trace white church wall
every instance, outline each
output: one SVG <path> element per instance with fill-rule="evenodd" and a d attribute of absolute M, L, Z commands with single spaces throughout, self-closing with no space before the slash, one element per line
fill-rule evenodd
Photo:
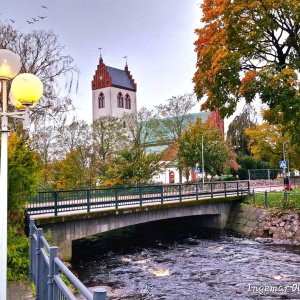
<path fill-rule="evenodd" d="M 93 121 L 100 117 L 105 116 L 122 117 L 124 113 L 131 113 L 136 112 L 137 108 L 136 101 L 136 92 L 120 88 L 112 87 L 108 87 L 99 89 L 92 91 L 93 103 Z M 105 100 L 105 108 L 99 108 L 98 99 L 101 92 L 104 94 Z M 117 95 L 121 92 L 123 96 L 123 108 L 117 107 Z M 131 99 L 131 109 L 125 109 L 125 96 L 127 93 Z"/>

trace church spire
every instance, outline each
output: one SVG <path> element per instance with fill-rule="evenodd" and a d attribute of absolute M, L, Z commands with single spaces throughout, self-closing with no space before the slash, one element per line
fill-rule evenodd
<path fill-rule="evenodd" d="M 102 53 L 101 52 L 102 48 L 98 48 L 100 51 L 100 58 L 98 59 L 102 60 Z"/>

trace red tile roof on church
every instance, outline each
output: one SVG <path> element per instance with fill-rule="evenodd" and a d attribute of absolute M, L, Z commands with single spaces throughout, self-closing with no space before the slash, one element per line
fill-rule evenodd
<path fill-rule="evenodd" d="M 92 90 L 94 90 L 112 86 L 114 87 L 118 87 L 129 90 L 135 91 L 137 90 L 137 86 L 132 77 L 129 70 L 127 65 L 125 66 L 125 70 L 123 70 L 107 66 L 103 63 L 103 59 L 101 57 L 100 60 L 94 75 L 92 83 Z"/>

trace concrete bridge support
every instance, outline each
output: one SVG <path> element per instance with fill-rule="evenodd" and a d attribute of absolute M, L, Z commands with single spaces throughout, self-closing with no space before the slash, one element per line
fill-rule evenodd
<path fill-rule="evenodd" d="M 51 230 L 52 236 L 52 242 L 58 246 L 60 257 L 66 260 L 70 260 L 72 256 L 72 241 L 116 229 L 138 224 L 166 219 L 177 218 L 191 216 L 203 216 L 200 220 L 200 225 L 206 227 L 224 229 L 226 225 L 229 213 L 233 202 L 242 200 L 241 195 L 236 197 L 212 199 L 217 202 L 212 202 L 211 199 L 198 201 L 186 201 L 178 203 L 170 203 L 159 205 L 152 205 L 140 207 L 126 208 L 77 214 L 60 216 L 45 218 L 38 218 L 34 221 L 38 227 L 42 227 L 44 231 Z"/>

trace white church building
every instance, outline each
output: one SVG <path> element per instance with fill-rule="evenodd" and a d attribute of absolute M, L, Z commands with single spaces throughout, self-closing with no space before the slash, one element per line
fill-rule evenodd
<path fill-rule="evenodd" d="M 135 113 L 137 110 L 137 101 L 136 97 L 137 85 L 131 75 L 126 62 L 124 70 L 119 69 L 107 66 L 103 63 L 102 55 L 100 58 L 92 83 L 92 96 L 93 118 L 94 121 L 103 116 L 122 117 L 124 113 Z"/>

